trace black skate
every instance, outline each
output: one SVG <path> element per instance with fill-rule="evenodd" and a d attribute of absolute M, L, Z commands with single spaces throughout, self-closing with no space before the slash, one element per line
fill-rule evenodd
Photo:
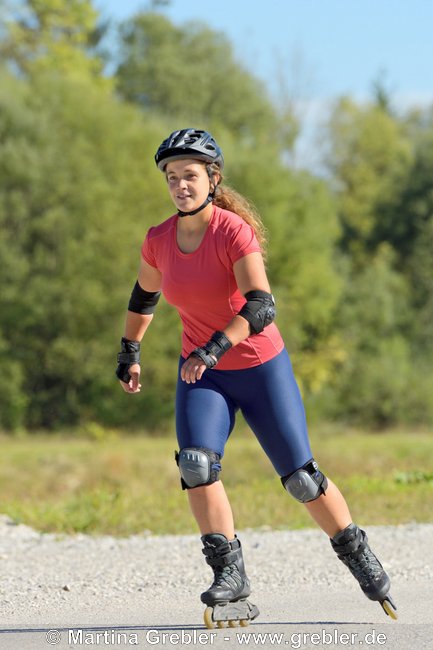
<path fill-rule="evenodd" d="M 369 547 L 366 533 L 352 523 L 330 540 L 333 548 L 342 562 L 348 567 L 352 574 L 358 581 L 365 595 L 371 600 L 379 601 L 386 614 L 393 619 L 397 619 L 396 606 L 389 594 L 390 586 L 390 580 L 378 559 Z"/>
<path fill-rule="evenodd" d="M 259 613 L 258 608 L 247 600 L 251 592 L 249 580 L 246 575 L 244 565 L 240 541 L 236 538 L 231 542 L 223 534 L 208 534 L 201 537 L 204 547 L 202 551 L 206 557 L 206 561 L 212 568 L 214 572 L 214 581 L 208 590 L 201 594 L 201 601 L 208 606 L 204 613 L 204 622 L 207 628 L 223 627 L 247 626 L 250 620 L 255 619 Z"/>

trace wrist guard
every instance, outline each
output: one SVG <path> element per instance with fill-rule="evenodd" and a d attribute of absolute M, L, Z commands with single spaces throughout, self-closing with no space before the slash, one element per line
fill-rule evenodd
<path fill-rule="evenodd" d="M 215 366 L 224 353 L 232 347 L 232 344 L 225 334 L 220 331 L 216 331 L 208 342 L 204 346 L 196 348 L 189 356 L 189 358 L 194 355 L 200 358 L 207 368 L 211 368 Z"/>
<path fill-rule="evenodd" d="M 129 384 L 131 377 L 128 371 L 130 366 L 136 363 L 140 363 L 140 343 L 137 341 L 132 341 L 122 336 L 121 343 L 121 351 L 117 357 L 118 365 L 115 373 L 119 380 Z"/>

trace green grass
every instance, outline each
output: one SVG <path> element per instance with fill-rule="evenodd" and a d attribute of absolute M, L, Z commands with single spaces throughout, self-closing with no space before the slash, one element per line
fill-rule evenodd
<path fill-rule="evenodd" d="M 56 436 L 31 436 L 20 438 L 1 437 L 0 486 L 0 512 L 42 531 L 65 533 L 80 532 L 121 536 L 148 531 L 155 534 L 174 533 L 196 533 L 197 529 L 188 507 L 186 493 L 180 490 L 178 470 L 174 460 L 175 438 L 102 436 L 98 430 L 98 440 Z M 354 520 L 362 524 L 392 524 L 433 521 L 432 433 L 406 431 L 375 434 L 330 429 L 329 425 L 312 431 L 311 440 L 314 454 L 324 472 L 338 485 L 348 501 Z M 269 461 L 250 432 L 241 425 L 232 436 L 227 446 L 221 475 L 232 504 L 237 529 L 268 527 L 274 529 L 310 527 L 314 525 L 303 507 L 285 492 Z"/>

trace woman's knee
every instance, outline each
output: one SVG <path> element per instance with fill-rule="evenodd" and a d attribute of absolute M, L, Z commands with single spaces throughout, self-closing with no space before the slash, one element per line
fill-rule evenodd
<path fill-rule="evenodd" d="M 285 489 L 297 500 L 302 503 L 314 501 L 324 494 L 328 486 L 328 482 L 326 476 L 319 470 L 317 462 L 312 459 L 295 471 L 285 476 L 281 477 L 281 481 Z"/>
<path fill-rule="evenodd" d="M 219 474 L 221 470 L 221 454 L 207 448 L 201 447 L 186 447 L 175 453 L 175 459 L 180 472 L 182 489 L 191 489 L 212 484 L 219 480 Z"/>

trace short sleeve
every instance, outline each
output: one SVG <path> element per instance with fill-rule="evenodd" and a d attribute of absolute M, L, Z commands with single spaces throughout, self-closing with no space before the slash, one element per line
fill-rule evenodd
<path fill-rule="evenodd" d="M 150 228 L 143 243 L 141 250 L 141 254 L 145 262 L 146 262 L 151 266 L 157 268 L 158 267 L 152 245 L 152 239 L 151 235 L 153 228 Z"/>
<path fill-rule="evenodd" d="M 255 252 L 262 252 L 253 228 L 246 222 L 244 222 L 234 230 L 230 239 L 228 251 L 228 255 L 232 264 L 234 263 L 246 255 Z"/>

